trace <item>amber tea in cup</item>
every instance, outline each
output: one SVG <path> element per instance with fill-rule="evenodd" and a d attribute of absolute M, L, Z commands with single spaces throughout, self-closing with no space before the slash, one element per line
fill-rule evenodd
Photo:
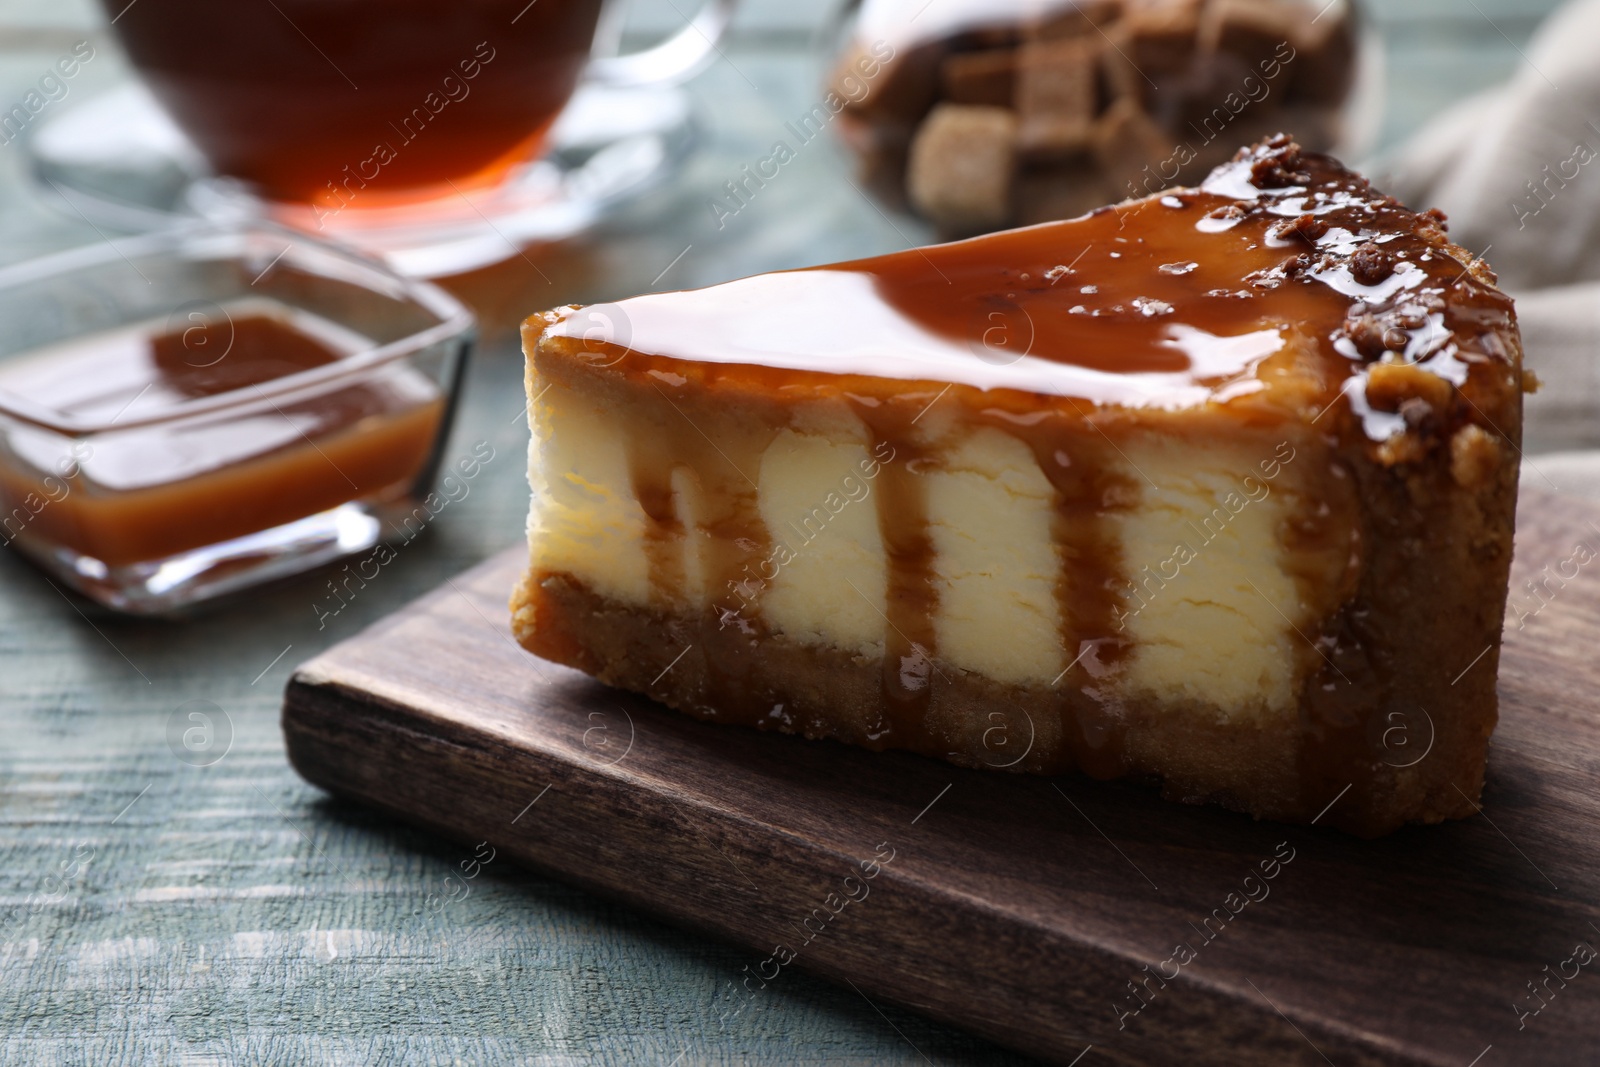
<path fill-rule="evenodd" d="M 586 67 L 602 3 L 598 0 L 293 0 L 243 4 L 199 0 L 104 0 L 129 59 L 165 108 L 219 173 L 246 181 L 268 199 L 334 206 L 381 206 L 491 183 L 512 166 L 535 155 Z"/>

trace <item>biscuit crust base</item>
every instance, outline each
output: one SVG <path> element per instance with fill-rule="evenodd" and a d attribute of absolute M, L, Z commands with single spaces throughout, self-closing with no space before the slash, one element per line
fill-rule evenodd
<path fill-rule="evenodd" d="M 1103 764 L 1081 728 L 1082 697 L 1041 686 L 1006 685 L 938 662 L 925 734 L 909 743 L 902 736 L 894 746 L 967 767 L 1039 774 L 1081 770 L 1102 778 L 1123 778 L 1156 786 L 1167 799 L 1193 804 L 1213 804 L 1269 820 L 1336 825 L 1363 836 L 1376 836 L 1409 822 L 1430 823 L 1474 814 L 1481 786 L 1487 740 L 1495 722 L 1494 662 L 1483 671 L 1490 685 L 1461 688 L 1447 716 L 1431 713 L 1425 733 L 1417 716 L 1394 721 L 1411 736 L 1397 739 L 1386 758 L 1364 760 L 1364 779 L 1328 808 L 1340 791 L 1305 774 L 1311 735 L 1299 719 L 1284 716 L 1265 723 L 1218 722 L 1216 709 L 1186 702 L 1124 707 L 1121 756 L 1115 769 Z M 719 691 L 714 707 L 707 697 L 729 665 L 711 665 L 695 646 L 699 618 L 624 603 L 597 594 L 569 574 L 525 574 L 512 598 L 513 630 L 522 646 L 540 657 L 583 671 L 611 686 L 639 693 L 700 719 L 751 726 L 876 749 L 889 747 L 873 739 L 883 701 L 881 660 L 800 643 L 778 633 L 751 640 L 747 652 L 764 688 L 742 704 Z M 1428 753 L 1414 765 L 1405 764 L 1426 743 Z"/>

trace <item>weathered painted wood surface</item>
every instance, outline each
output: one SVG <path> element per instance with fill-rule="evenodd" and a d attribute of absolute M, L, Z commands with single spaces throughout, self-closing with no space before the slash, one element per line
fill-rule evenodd
<path fill-rule="evenodd" d="M 818 1063 L 1012 1063 L 1018 1058 L 957 1030 L 796 970 L 739 1017 L 724 1021 L 713 1011 L 720 993 L 751 959 L 743 948 L 671 928 L 637 912 L 496 860 L 473 883 L 472 895 L 430 909 L 472 850 L 321 795 L 287 766 L 277 718 L 289 669 L 520 538 L 524 505 L 518 359 L 498 343 L 474 365 L 452 456 L 487 440 L 497 455 L 460 501 L 321 631 L 316 614 L 329 574 L 310 575 L 182 624 L 138 624 L 79 610 L 0 548 L 0 1064 L 475 1063 Z M 703 195 L 767 149 L 783 119 L 810 106 L 820 63 L 806 48 L 822 7 L 769 0 L 754 7 L 738 41 L 692 87 L 707 119 L 706 145 L 679 181 L 590 241 L 528 254 L 545 272 L 500 281 L 507 308 L 642 292 L 680 254 L 660 287 L 707 283 L 738 274 L 901 247 L 925 235 L 906 220 L 885 221 L 844 182 L 838 148 L 819 141 L 724 231 L 713 228 Z M 1377 5 L 1391 53 L 1388 136 L 1400 136 L 1452 97 L 1504 77 L 1547 0 L 1410 0 Z M 101 18 L 90 0 L 0 0 L 0 102 L 18 100 L 51 61 Z M 0 146 L 0 263 L 99 238 L 93 228 L 25 189 L 15 146 Z M 191 710 L 209 715 L 232 747 L 206 767 L 181 744 Z M 95 93 L 127 76 L 109 48 L 72 84 L 72 94 Z M 1496 822 L 1536 859 L 1538 815 Z M 1539 1022 L 1600 995 L 1581 976 Z M 1529 936 L 1530 980 L 1557 946 Z M 1498 1042 L 1479 1067 L 1529 1060 Z M 1587 570 L 1570 586 L 1574 597 L 1600 590 Z"/>

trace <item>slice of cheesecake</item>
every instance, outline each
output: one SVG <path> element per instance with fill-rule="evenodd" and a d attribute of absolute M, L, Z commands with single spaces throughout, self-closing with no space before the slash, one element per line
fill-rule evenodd
<path fill-rule="evenodd" d="M 532 431 L 531 567 L 513 597 L 515 635 L 528 650 L 703 718 L 925 754 L 969 766 L 1155 780 L 1172 799 L 1214 802 L 1261 817 L 1337 825 L 1365 835 L 1474 812 L 1496 712 L 1496 669 L 1512 544 L 1521 414 L 1521 349 L 1512 306 L 1487 268 L 1446 239 L 1442 215 L 1411 213 L 1338 164 L 1280 138 L 1243 151 L 1204 183 L 1050 224 L 865 260 L 536 315 L 524 326 Z"/>

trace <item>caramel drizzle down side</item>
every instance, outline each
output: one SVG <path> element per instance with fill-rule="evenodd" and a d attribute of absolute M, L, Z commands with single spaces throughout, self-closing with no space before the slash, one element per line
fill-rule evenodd
<path fill-rule="evenodd" d="M 665 449 L 651 447 L 642 434 L 626 433 L 627 458 L 632 490 L 646 517 L 643 542 L 647 562 L 652 608 L 667 610 L 686 587 L 681 547 L 685 526 L 679 517 L 672 482 L 676 458 Z"/>
<path fill-rule="evenodd" d="M 681 636 L 694 652 L 674 668 L 700 672 L 700 713 L 728 719 L 749 718 L 766 713 L 770 703 L 753 667 L 754 648 L 765 631 L 759 616 L 759 598 L 747 605 L 732 619 L 717 606 L 731 591 L 747 580 L 752 563 L 768 556 L 772 539 L 761 516 L 757 481 L 762 456 L 779 431 L 731 425 L 717 414 L 680 397 L 656 435 L 628 432 L 628 460 L 633 490 L 647 518 L 644 541 L 653 607 L 669 613 L 682 604 L 697 623 Z M 696 553 L 705 586 L 704 606 L 692 604 L 684 562 L 687 551 Z M 674 473 L 682 471 L 691 479 L 702 514 L 687 517 L 673 485 Z"/>
<path fill-rule="evenodd" d="M 1107 688 L 1129 645 L 1119 629 L 1117 588 L 1126 584 L 1120 542 L 1109 515 L 1136 503 L 1139 490 L 1120 470 L 1117 453 L 1109 438 L 1085 417 L 1058 410 L 1041 419 L 1023 422 L 991 408 L 980 413 L 982 421 L 1013 436 L 1027 446 L 1055 492 L 1052 532 L 1060 564 L 1055 590 L 1058 613 L 1062 672 L 1050 687 L 1049 702 L 1059 721 L 1071 765 L 1096 777 L 1115 778 L 1128 770 L 1123 741 L 1126 727 Z M 1068 770 L 1066 758 L 1044 770 Z"/>
<path fill-rule="evenodd" d="M 753 562 L 769 557 L 773 539 L 761 515 L 758 483 L 762 458 L 779 430 L 715 424 L 708 429 L 712 434 L 694 454 L 695 469 L 706 511 L 698 548 L 708 599 L 699 614 L 700 637 L 707 669 L 707 702 L 718 713 L 754 722 L 780 701 L 763 681 L 758 659 L 759 645 L 768 633 L 760 614 L 760 597 L 739 619 L 729 622 L 717 607 L 719 598 L 745 579 Z"/>
<path fill-rule="evenodd" d="M 920 397 L 892 397 L 877 401 L 855 400 L 852 405 L 869 430 L 875 451 L 887 445 L 893 458 L 884 463 L 878 476 L 876 514 L 886 559 L 884 653 L 882 667 L 883 722 L 868 732 L 872 740 L 889 739 L 920 751 L 933 751 L 927 725 L 938 672 L 936 618 L 940 601 L 935 569 L 936 554 L 929 526 L 925 472 L 930 450 L 915 424 L 927 401 Z"/>

